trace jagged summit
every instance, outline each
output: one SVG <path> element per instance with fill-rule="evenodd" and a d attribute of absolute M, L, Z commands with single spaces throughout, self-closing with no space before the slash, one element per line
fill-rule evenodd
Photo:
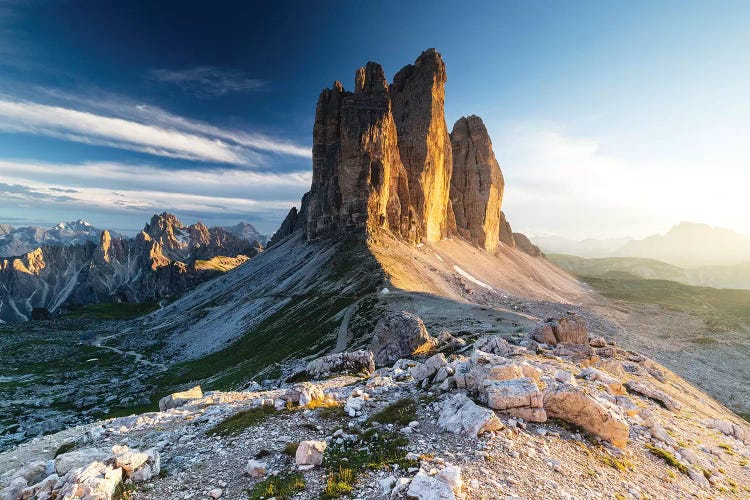
<path fill-rule="evenodd" d="M 300 209 L 293 208 L 270 243 L 275 244 L 296 230 L 304 231 L 308 240 L 335 237 L 358 232 L 372 235 L 384 232 L 410 243 L 435 242 L 448 237 L 459 236 L 491 252 L 496 250 L 501 241 L 511 247 L 515 246 L 510 228 L 501 211 L 504 180 L 493 151 L 491 141 L 481 118 L 474 116 L 460 118 L 449 135 L 444 113 L 446 68 L 441 56 L 435 49 L 427 49 L 414 62 L 399 70 L 389 86 L 381 64 L 369 62 L 355 72 L 353 92 L 346 91 L 340 81 L 335 81 L 331 88 L 322 90 L 318 100 L 313 135 L 313 178 L 311 188 L 302 201 Z"/>

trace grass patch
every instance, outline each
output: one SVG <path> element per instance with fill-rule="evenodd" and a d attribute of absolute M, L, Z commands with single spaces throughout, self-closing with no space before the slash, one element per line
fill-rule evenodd
<path fill-rule="evenodd" d="M 405 398 L 395 402 L 372 416 L 368 419 L 367 424 L 371 425 L 376 422 L 383 424 L 396 424 L 401 426 L 405 426 L 416 419 L 417 402 L 413 399 L 409 398 Z"/>
<path fill-rule="evenodd" d="M 686 285 L 674 281 L 651 279 L 642 279 L 627 273 L 609 273 L 605 276 L 594 277 L 588 276 L 578 276 L 605 297 L 634 303 L 655 304 L 674 309 L 692 312 L 705 318 L 709 331 L 720 331 L 750 322 L 750 290 L 721 289 Z M 706 344 L 711 342 L 704 337 L 696 342 Z"/>
<path fill-rule="evenodd" d="M 67 443 L 64 443 L 58 447 L 56 451 L 55 450 L 54 458 L 56 458 L 60 455 L 61 455 L 70 451 L 75 447 L 75 443 L 71 442 Z"/>
<path fill-rule="evenodd" d="M 91 304 L 72 310 L 65 316 L 73 318 L 85 318 L 105 320 L 129 319 L 145 315 L 157 309 L 158 309 L 158 301 L 153 301 L 141 303 L 121 302 L 108 303 Z"/>
<path fill-rule="evenodd" d="M 283 450 L 284 454 L 291 457 L 295 457 L 299 444 L 298 442 L 287 442 Z"/>
<path fill-rule="evenodd" d="M 356 441 L 339 444 L 334 444 L 327 449 L 324 462 L 325 469 L 329 476 L 324 498 L 331 499 L 337 498 L 350 492 L 358 476 L 366 470 L 388 468 L 393 465 L 398 465 L 402 470 L 412 466 L 417 462 L 404 459 L 406 452 L 405 447 L 408 443 L 408 439 L 401 434 L 392 432 L 380 432 L 376 429 L 370 428 L 365 431 Z"/>
<path fill-rule="evenodd" d="M 248 428 L 258 425 L 266 420 L 272 414 L 276 412 L 272 407 L 262 406 L 240 412 L 227 418 L 208 431 L 207 434 L 213 436 L 224 436 L 222 437 L 237 435 L 241 433 Z"/>
<path fill-rule="evenodd" d="M 687 466 L 678 461 L 675 456 L 671 453 L 667 451 L 652 445 L 646 442 L 646 448 L 654 455 L 658 457 L 663 459 L 667 464 L 675 468 L 680 472 L 685 475 L 689 475 Z"/>
<path fill-rule="evenodd" d="M 728 444 L 722 443 L 718 445 L 718 447 L 723 449 L 730 455 L 734 455 L 736 454 L 732 447 Z"/>
<path fill-rule="evenodd" d="M 634 465 L 629 461 L 625 459 L 608 455 L 604 455 L 600 457 L 602 463 L 615 469 L 623 473 L 634 469 Z"/>
<path fill-rule="evenodd" d="M 355 479 L 354 471 L 352 469 L 340 467 L 339 471 L 330 473 L 328 475 L 326 486 L 321 495 L 321 499 L 337 499 L 352 492 Z"/>
<path fill-rule="evenodd" d="M 304 478 L 301 473 L 288 473 L 276 476 L 272 476 L 258 483 L 248 491 L 248 496 L 250 500 L 257 500 L 266 499 L 274 497 L 278 500 L 285 500 L 304 490 L 306 485 Z"/>
<path fill-rule="evenodd" d="M 136 488 L 134 484 L 121 481 L 116 487 L 112 497 L 113 500 L 129 500 L 131 499 Z"/>

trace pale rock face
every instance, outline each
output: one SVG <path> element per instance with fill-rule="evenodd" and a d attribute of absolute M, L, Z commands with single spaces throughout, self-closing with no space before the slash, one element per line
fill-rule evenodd
<path fill-rule="evenodd" d="M 305 466 L 309 465 L 314 466 L 318 466 L 322 464 L 324 454 L 327 444 L 325 441 L 308 440 L 300 442 L 296 452 L 295 460 L 298 466 Z"/>
<path fill-rule="evenodd" d="M 407 492 L 407 497 L 412 499 L 423 500 L 455 500 L 456 496 L 450 485 L 445 482 L 430 476 L 421 471 L 412 479 Z"/>
<path fill-rule="evenodd" d="M 569 313 L 555 320 L 552 318 L 541 324 L 535 329 L 532 335 L 537 342 L 553 345 L 560 343 L 563 344 L 569 344 L 588 345 L 588 333 L 585 320 L 579 316 L 573 313 Z"/>
<path fill-rule="evenodd" d="M 500 242 L 501 210 L 504 186 L 504 182 L 500 167 L 495 157 L 489 135 L 480 117 L 472 115 L 468 117 L 462 117 L 456 122 L 450 135 L 451 139 L 453 159 L 453 171 L 450 195 L 458 233 L 466 239 L 490 252 L 494 251 Z"/>
<path fill-rule="evenodd" d="M 445 430 L 454 434 L 465 433 L 470 436 L 477 436 L 486 432 L 502 429 L 503 425 L 493 411 L 482 407 L 476 404 L 464 394 L 457 393 L 444 401 L 441 405 L 439 414 L 438 425 Z"/>
<path fill-rule="evenodd" d="M 532 379 L 526 378 L 519 378 L 510 380 L 486 380 L 483 385 L 483 390 L 489 407 L 498 410 L 504 410 L 522 407 L 541 408 L 543 405 L 542 393 Z"/>
<path fill-rule="evenodd" d="M 419 363 L 410 368 L 411 375 L 416 381 L 420 382 L 436 374 L 439 369 L 448 365 L 447 360 L 443 354 L 439 353 L 429 358 L 423 363 Z"/>
<path fill-rule="evenodd" d="M 306 366 L 306 371 L 312 378 L 319 378 L 333 374 L 344 373 L 359 373 L 364 372 L 370 374 L 375 370 L 375 365 L 373 352 L 360 350 L 351 352 L 335 353 L 321 357 L 309 362 Z"/>
<path fill-rule="evenodd" d="M 265 476 L 268 468 L 267 463 L 252 459 L 248 461 L 245 470 L 245 474 L 252 478 L 259 478 Z"/>
<path fill-rule="evenodd" d="M 681 409 L 682 405 L 662 391 L 646 383 L 635 381 L 630 381 L 625 384 L 628 390 L 628 391 L 642 395 L 658 402 L 671 411 L 676 412 Z"/>
<path fill-rule="evenodd" d="M 104 460 L 109 455 L 106 451 L 96 448 L 82 448 L 84 449 L 75 450 L 59 455 L 54 459 L 55 471 L 61 477 L 65 475 L 72 470 L 83 466 L 98 460 Z"/>
<path fill-rule="evenodd" d="M 614 394 L 621 395 L 625 395 L 626 393 L 625 389 L 620 381 L 616 378 L 595 368 L 590 367 L 583 370 L 580 374 L 580 376 L 589 380 L 599 382 L 609 389 Z"/>
<path fill-rule="evenodd" d="M 421 318 L 406 311 L 401 311 L 400 313 L 390 314 L 381 318 L 374 329 L 373 339 L 370 345 L 370 349 L 374 354 L 375 363 L 379 366 L 390 365 L 402 358 L 418 353 L 427 353 L 437 345 L 437 341 L 429 334 Z"/>
<path fill-rule="evenodd" d="M 122 469 L 113 467 L 101 462 L 94 462 L 89 465 L 73 472 L 64 478 L 65 484 L 59 489 L 55 490 L 58 494 L 57 498 L 85 498 L 91 500 L 110 500 L 117 486 L 122 479 Z"/>
<path fill-rule="evenodd" d="M 629 435 L 629 425 L 613 408 L 589 395 L 579 388 L 568 384 L 559 384 L 554 386 L 549 386 L 544 394 L 544 408 L 549 416 L 570 422 L 609 442 L 619 448 L 625 448 Z"/>
<path fill-rule="evenodd" d="M 173 393 L 162 398 L 159 402 L 159 407 L 160 411 L 165 411 L 172 408 L 176 408 L 185 404 L 192 399 L 197 399 L 203 397 L 203 394 L 200 386 L 197 386 L 185 391 Z"/>
<path fill-rule="evenodd" d="M 146 481 L 160 473 L 160 456 L 157 450 L 152 448 L 142 452 L 136 449 L 131 449 L 126 446 L 114 446 L 112 450 L 114 457 L 116 467 L 122 468 L 124 474 L 135 483 Z"/>

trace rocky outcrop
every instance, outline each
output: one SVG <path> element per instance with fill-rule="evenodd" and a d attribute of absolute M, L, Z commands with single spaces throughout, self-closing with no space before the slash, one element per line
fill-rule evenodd
<path fill-rule="evenodd" d="M 421 318 L 407 311 L 387 315 L 380 319 L 375 328 L 369 350 L 373 352 L 376 365 L 380 366 L 392 364 L 402 358 L 419 353 L 423 354 L 429 352 L 437 345 L 437 341 L 429 334 Z"/>
<path fill-rule="evenodd" d="M 353 91 L 347 91 L 339 80 L 319 94 L 313 130 L 313 172 L 311 189 L 303 198 L 300 209 L 292 208 L 269 244 L 275 245 L 296 231 L 304 231 L 307 240 L 339 237 L 350 234 L 373 234 L 384 231 L 410 243 L 433 242 L 457 234 L 492 253 L 501 242 L 513 248 L 517 246 L 510 226 L 501 210 L 504 182 L 486 127 L 478 116 L 464 117 L 457 121 L 450 136 L 446 125 L 444 108 L 445 98 L 446 68 L 441 56 L 435 49 L 427 49 L 411 64 L 398 71 L 389 86 L 382 67 L 371 61 L 356 71 Z"/>
<path fill-rule="evenodd" d="M 549 318 L 544 322 L 537 326 L 532 333 L 533 338 L 538 342 L 553 345 L 560 343 L 565 344 L 575 344 L 584 345 L 588 344 L 588 332 L 586 322 L 583 318 L 574 313 L 568 313 L 558 318 Z"/>
<path fill-rule="evenodd" d="M 451 180 L 450 195 L 458 232 L 461 236 L 491 252 L 495 250 L 500 241 L 501 225 L 501 209 L 504 186 L 504 182 L 500 167 L 493 153 L 491 140 L 483 122 L 478 116 L 473 115 L 468 117 L 462 117 L 455 123 L 450 136 L 453 154 L 453 174 Z"/>
<path fill-rule="evenodd" d="M 334 374 L 340 374 L 344 373 L 353 374 L 365 373 L 370 374 L 375 370 L 373 352 L 360 350 L 351 352 L 335 353 L 318 358 L 308 363 L 305 370 L 310 377 L 317 378 L 328 376 Z"/>
<path fill-rule="evenodd" d="M 544 257 L 544 254 L 539 247 L 535 245 L 530 241 L 528 237 L 521 233 L 513 233 L 513 240 L 515 241 L 516 247 L 523 252 L 533 257 Z"/>
<path fill-rule="evenodd" d="M 500 242 L 512 248 L 516 248 L 516 243 L 513 232 L 511 226 L 506 217 L 504 212 L 500 212 L 499 236 Z"/>
<path fill-rule="evenodd" d="M 561 419 L 576 425 L 619 448 L 625 448 L 627 444 L 629 435 L 629 426 L 626 420 L 619 415 L 610 404 L 591 396 L 581 389 L 569 384 L 559 384 L 548 387 L 544 395 L 544 408 L 550 417 Z"/>

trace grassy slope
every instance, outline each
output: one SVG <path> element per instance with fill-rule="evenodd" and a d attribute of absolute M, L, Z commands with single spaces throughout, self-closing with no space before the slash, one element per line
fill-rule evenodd
<path fill-rule="evenodd" d="M 726 327 L 738 324 L 750 324 L 750 290 L 721 289 L 691 286 L 672 281 L 655 279 L 642 279 L 626 273 L 608 273 L 605 277 L 580 276 L 580 278 L 606 297 L 635 303 L 654 304 L 685 310 L 724 322 Z"/>
<path fill-rule="evenodd" d="M 374 296 L 383 274 L 365 247 L 357 242 L 343 246 L 346 250 L 335 255 L 326 267 L 328 274 L 325 281 L 332 285 L 326 291 L 314 289 L 308 293 L 280 298 L 287 301 L 284 305 L 225 348 L 201 358 L 176 364 L 154 380 L 155 385 L 162 387 L 164 394 L 172 389 L 195 383 L 201 383 L 205 389 L 227 390 L 237 388 L 252 377 L 269 378 L 280 376 L 277 364 L 291 358 L 298 358 L 329 350 L 336 344 L 336 333 L 341 321 L 343 311 L 361 297 Z M 363 301 L 351 321 L 349 330 L 354 330 L 357 324 L 367 323 L 365 316 L 373 312 L 369 301 Z"/>

